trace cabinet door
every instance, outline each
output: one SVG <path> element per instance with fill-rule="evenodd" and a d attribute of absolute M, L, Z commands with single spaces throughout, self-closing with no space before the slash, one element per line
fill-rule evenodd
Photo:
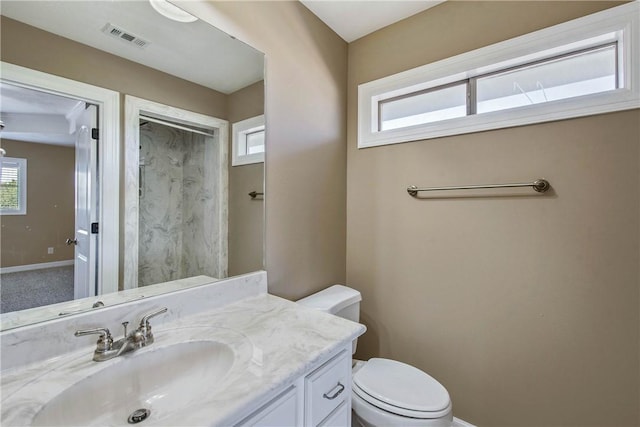
<path fill-rule="evenodd" d="M 342 404 L 317 427 L 349 427 L 351 424 L 351 416 L 350 405 L 346 402 L 342 402 Z"/>
<path fill-rule="evenodd" d="M 236 425 L 239 426 L 274 427 L 296 427 L 298 418 L 297 413 L 298 409 L 296 387 L 292 386 L 284 392 Z"/>

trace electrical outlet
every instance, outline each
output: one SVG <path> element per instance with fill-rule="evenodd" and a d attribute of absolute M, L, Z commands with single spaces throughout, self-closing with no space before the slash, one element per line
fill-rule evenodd
<path fill-rule="evenodd" d="M 50 254 L 54 254 L 54 247 L 48 247 L 47 251 L 49 255 Z"/>

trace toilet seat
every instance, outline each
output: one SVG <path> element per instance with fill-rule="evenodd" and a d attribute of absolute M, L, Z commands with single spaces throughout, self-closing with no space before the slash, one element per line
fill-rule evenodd
<path fill-rule="evenodd" d="M 353 391 L 361 398 L 372 405 L 391 413 L 407 417 L 423 419 L 432 419 L 444 416 L 451 411 L 451 403 L 449 395 L 445 388 L 436 380 L 424 372 L 412 366 L 393 360 L 377 358 L 372 358 L 353 375 Z"/>

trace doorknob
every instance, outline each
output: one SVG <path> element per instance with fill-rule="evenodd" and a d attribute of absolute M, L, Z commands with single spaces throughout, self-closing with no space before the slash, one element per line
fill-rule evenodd
<path fill-rule="evenodd" d="M 77 239 L 73 239 L 69 238 L 67 239 L 66 240 L 66 244 L 69 245 L 77 245 Z"/>

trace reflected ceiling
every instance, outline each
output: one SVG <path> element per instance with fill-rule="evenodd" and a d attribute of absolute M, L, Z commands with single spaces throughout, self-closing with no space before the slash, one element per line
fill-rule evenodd
<path fill-rule="evenodd" d="M 2 15 L 47 31 L 73 40 L 224 93 L 229 94 L 263 79 L 263 56 L 248 46 L 240 50 L 238 41 L 221 32 L 212 32 L 209 24 L 199 20 L 189 23 L 182 23 L 171 20 L 157 13 L 147 0 L 128 1 L 126 8 L 113 7 L 113 1 L 12 1 L 2 0 Z M 143 43 L 130 42 L 118 37 L 114 37 L 110 31 L 104 31 L 107 26 L 110 30 L 114 27 L 147 43 L 143 48 L 139 46 Z M 160 17 L 163 25 L 157 25 Z M 202 52 L 213 52 L 209 56 Z"/>
<path fill-rule="evenodd" d="M 20 141 L 60 145 L 72 147 L 75 145 L 75 137 L 73 133 L 76 129 L 71 127 L 69 117 L 76 108 L 84 108 L 84 102 L 69 98 L 4 83 L 0 83 L 1 102 L 0 107 L 0 115 L 6 127 L 2 130 L 2 138 Z"/>

